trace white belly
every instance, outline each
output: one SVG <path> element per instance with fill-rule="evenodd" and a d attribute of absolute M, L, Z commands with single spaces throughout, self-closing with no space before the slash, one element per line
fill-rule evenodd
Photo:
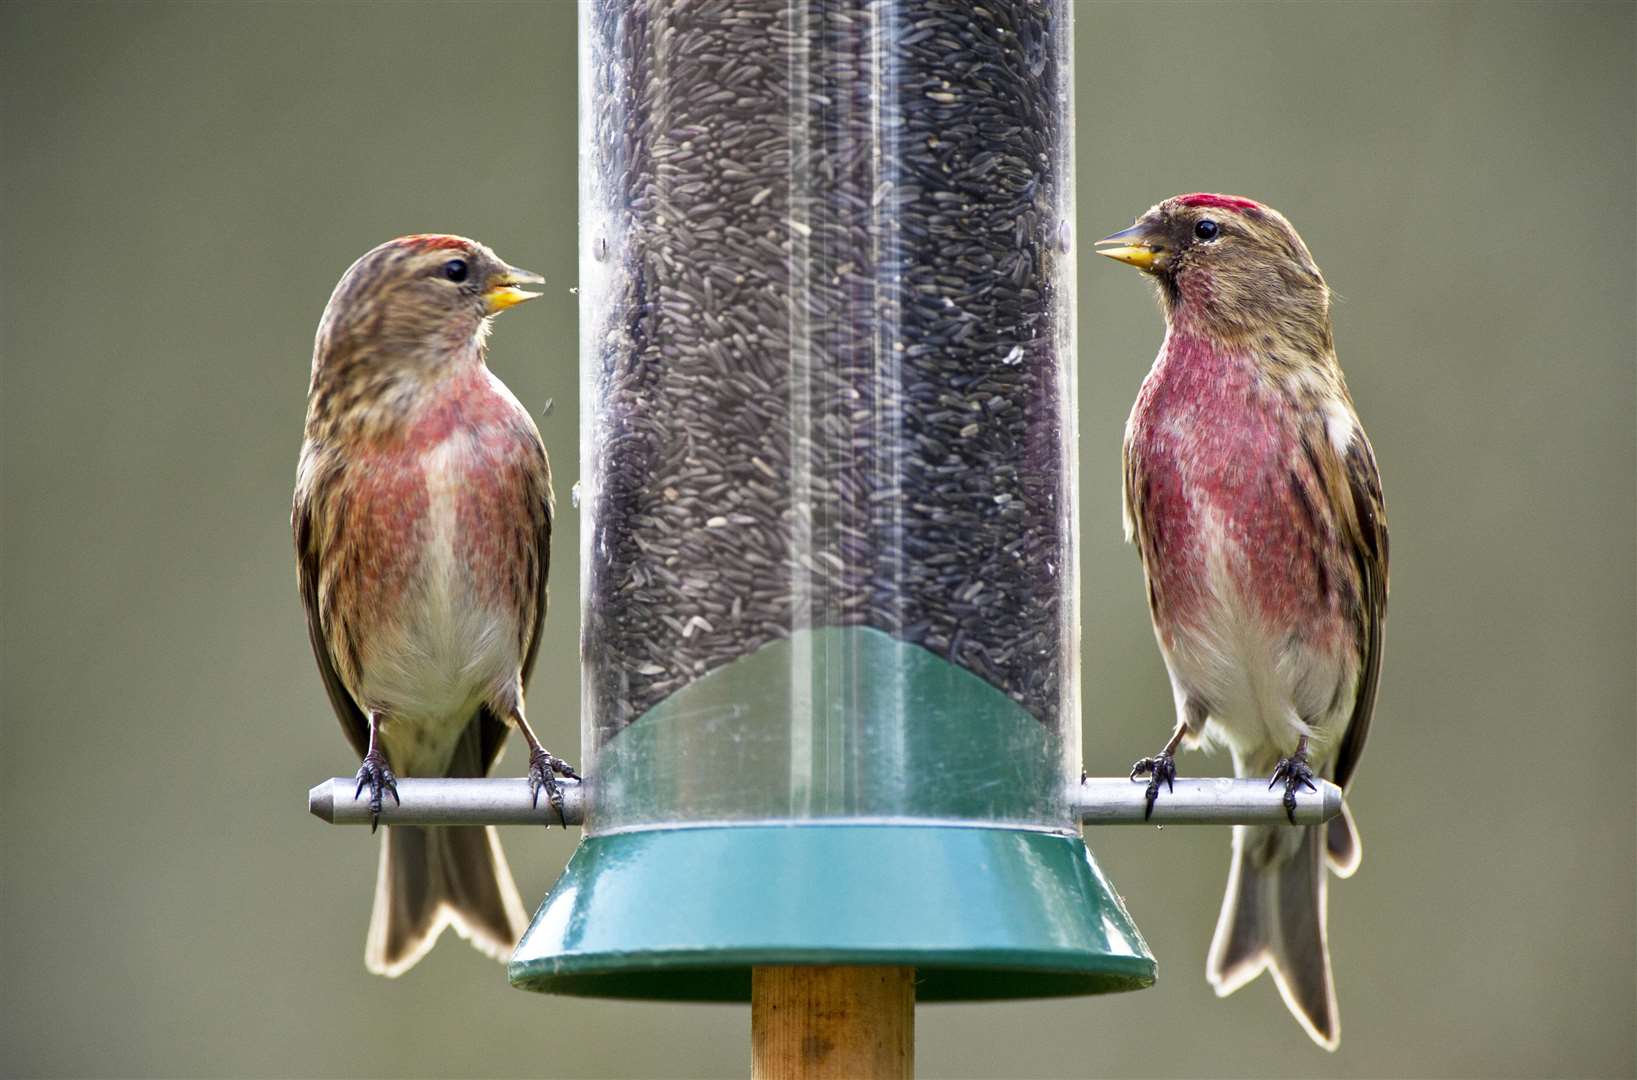
<path fill-rule="evenodd" d="M 1179 715 L 1186 696 L 1207 702 L 1211 710 L 1205 736 L 1229 746 L 1242 773 L 1263 774 L 1278 758 L 1294 752 L 1299 737 L 1309 736 L 1314 764 L 1327 760 L 1349 719 L 1353 702 L 1353 690 L 1338 694 L 1338 687 L 1357 676 L 1347 670 L 1346 653 L 1315 647 L 1290 635 L 1288 628 L 1267 624 L 1244 594 L 1236 568 L 1245 566 L 1245 557 L 1215 522 L 1204 530 L 1209 597 L 1203 617 L 1171 629 L 1171 644 L 1160 643 L 1178 698 Z"/>
<path fill-rule="evenodd" d="M 382 733 L 390 761 L 399 775 L 442 775 L 460 735 L 479 706 L 515 682 L 521 663 L 516 613 L 491 603 L 476 586 L 473 569 L 459 540 L 458 505 L 462 463 L 469 453 L 467 437 L 456 434 L 425 455 L 428 502 L 419 569 L 397 609 L 390 627 L 375 640 L 363 667 L 363 696 L 386 712 Z"/>

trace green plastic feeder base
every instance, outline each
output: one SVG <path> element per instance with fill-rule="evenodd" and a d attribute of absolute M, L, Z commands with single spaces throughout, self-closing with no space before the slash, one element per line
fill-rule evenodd
<path fill-rule="evenodd" d="M 812 964 L 908 965 L 916 968 L 920 1000 L 976 1000 L 1084 994 L 1145 987 L 1155 980 L 1155 963 L 1122 904 L 1077 834 L 1063 776 L 1071 766 L 1061 736 L 984 680 L 926 650 L 872 629 L 806 629 L 737 659 L 674 693 L 605 743 L 595 759 L 591 829 L 514 953 L 508 974 L 515 986 L 554 993 L 660 1000 L 747 1001 L 753 966 Z"/>
<path fill-rule="evenodd" d="M 664 829 L 591 836 L 582 843 L 521 941 L 508 968 L 512 985 L 536 991 L 608 998 L 748 1002 L 753 965 L 852 964 L 915 966 L 919 1001 L 979 1000 L 1088 994 L 1144 988 L 1155 980 L 1155 962 L 1125 909 L 1079 837 L 1018 829 L 928 825 L 818 823 Z"/>

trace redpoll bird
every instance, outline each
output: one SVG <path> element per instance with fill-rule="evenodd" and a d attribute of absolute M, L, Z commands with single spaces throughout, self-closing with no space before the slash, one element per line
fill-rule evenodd
<path fill-rule="evenodd" d="M 341 278 L 318 326 L 292 516 L 300 588 L 312 644 L 330 701 L 363 762 L 356 776 L 376 815 L 398 776 L 483 777 L 495 763 L 514 724 L 529 744 L 531 788 L 562 808 L 557 775 L 574 777 L 572 768 L 543 749 L 524 718 L 524 686 L 538 651 L 549 567 L 552 498 L 549 466 L 541 438 L 527 411 L 484 364 L 492 315 L 539 295 L 516 287 L 542 278 L 510 267 L 483 245 L 457 237 L 425 235 L 392 240 L 363 255 Z M 365 955 L 369 971 L 396 976 L 418 962 L 448 924 L 488 955 L 505 960 L 525 925 L 523 907 L 492 827 L 387 827 Z"/>
<path fill-rule="evenodd" d="M 1247 198 L 1197 193 L 1169 199 L 1105 241 L 1100 253 L 1143 270 L 1157 282 L 1167 333 L 1128 420 L 1124 445 L 1125 526 L 1140 548 L 1155 633 L 1173 684 L 1176 730 L 1159 754 L 1136 763 L 1132 777 L 1148 776 L 1148 809 L 1175 775 L 1173 755 L 1179 744 L 1226 743 L 1239 776 L 1271 776 L 1293 812 L 1296 790 L 1323 775 L 1345 788 L 1356 771 L 1376 698 L 1388 586 L 1388 537 L 1379 473 L 1334 353 L 1327 286 L 1304 243 L 1282 215 Z M 1340 1029 L 1326 937 L 1326 867 L 1345 878 L 1359 865 L 1361 848 L 1349 811 L 1324 826 L 1236 826 L 1229 879 L 1206 973 L 1219 995 L 1227 995 L 1269 967 L 1288 1008 L 1316 1042 L 1333 1051 Z"/>

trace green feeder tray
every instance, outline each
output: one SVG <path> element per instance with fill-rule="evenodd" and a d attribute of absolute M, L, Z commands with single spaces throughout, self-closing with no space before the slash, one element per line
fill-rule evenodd
<path fill-rule="evenodd" d="M 931 653 L 871 629 L 810 630 L 768 645 L 702 678 L 655 707 L 600 747 L 590 797 L 589 833 L 534 918 L 509 964 L 512 985 L 542 992 L 629 999 L 748 1002 L 753 966 L 807 964 L 909 965 L 917 968 L 917 997 L 924 1001 L 1045 997 L 1138 989 L 1153 984 L 1156 964 L 1122 903 L 1081 840 L 1067 795 L 1061 738 L 986 682 Z"/>

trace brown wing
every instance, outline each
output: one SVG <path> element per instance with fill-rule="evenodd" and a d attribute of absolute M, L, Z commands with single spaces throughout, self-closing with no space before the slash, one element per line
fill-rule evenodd
<path fill-rule="evenodd" d="M 1334 505 L 1351 508 L 1352 514 L 1341 514 L 1345 536 L 1358 569 L 1362 591 L 1358 630 L 1362 653 L 1359 681 L 1353 712 L 1336 760 L 1334 781 L 1345 789 L 1356 768 L 1368 734 L 1376 700 L 1380 672 L 1389 583 L 1389 537 L 1380 477 L 1373 451 L 1361 426 L 1355 425 L 1355 435 L 1342 462 L 1346 490 Z"/>
<path fill-rule="evenodd" d="M 536 599 L 532 624 L 529 629 L 529 640 L 521 670 L 521 681 L 526 685 L 530 677 L 539 649 L 542 628 L 547 610 L 547 592 L 551 555 L 550 547 L 554 512 L 550 466 L 543 443 L 530 424 L 532 454 L 536 457 L 529 471 L 530 509 L 532 513 L 533 549 L 534 556 L 532 568 L 535 579 L 532 583 L 532 590 Z"/>
<path fill-rule="evenodd" d="M 361 758 L 368 750 L 368 722 L 342 680 L 330 652 L 322 621 L 319 588 L 322 559 L 318 531 L 315 526 L 313 485 L 304 478 L 297 486 L 292 508 L 292 527 L 297 558 L 298 584 L 306 616 L 310 642 L 328 695 L 345 734 Z"/>
<path fill-rule="evenodd" d="M 1139 500 L 1139 484 L 1138 467 L 1129 429 L 1122 448 L 1122 501 L 1124 534 L 1127 542 L 1132 542 L 1140 535 L 1142 506 Z"/>
<path fill-rule="evenodd" d="M 1149 564 L 1151 539 L 1146 522 L 1147 487 L 1139 457 L 1128 434 L 1124 447 L 1122 486 L 1124 534 L 1127 542 L 1135 544 L 1144 569 L 1147 598 L 1151 616 L 1158 626 L 1159 618 L 1159 600 L 1154 574 L 1150 572 Z"/>
<path fill-rule="evenodd" d="M 524 582 L 526 591 L 534 596 L 533 615 L 527 631 L 527 643 L 521 668 L 521 681 L 526 688 L 537 658 L 547 606 L 547 589 L 550 566 L 550 547 L 553 519 L 553 497 L 549 462 L 542 442 L 530 419 L 524 413 L 527 457 L 524 469 L 530 516 L 529 528 L 532 542 L 527 572 L 533 579 Z M 503 719 L 484 706 L 475 721 L 480 730 L 480 758 L 484 776 L 492 768 L 503 748 L 510 729 Z"/>

